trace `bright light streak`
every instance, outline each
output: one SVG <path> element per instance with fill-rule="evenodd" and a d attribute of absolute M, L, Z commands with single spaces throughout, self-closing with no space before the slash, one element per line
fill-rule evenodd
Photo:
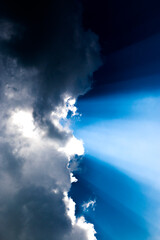
<path fill-rule="evenodd" d="M 78 104 L 84 116 L 82 120 L 76 128 L 76 137 L 83 139 L 86 153 L 89 157 L 93 157 L 97 159 L 97 161 L 102 161 L 113 166 L 139 184 L 142 193 L 147 199 L 150 205 L 141 217 L 146 220 L 151 237 L 147 240 L 159 239 L 160 233 L 159 221 L 160 217 L 160 203 L 159 199 L 160 193 L 160 106 L 160 93 L 156 92 L 151 94 L 145 93 L 114 95 L 110 97 L 103 97 L 84 100 Z M 130 204 L 129 208 L 137 214 L 140 214 L 134 210 Z M 111 182 L 107 184 L 112 184 Z"/>
<path fill-rule="evenodd" d="M 139 96 L 133 95 L 128 97 L 127 95 L 115 96 L 112 98 L 97 99 L 98 105 L 102 107 L 98 109 L 102 117 L 103 107 L 109 108 L 113 107 L 113 112 L 119 110 L 116 118 L 109 115 L 107 117 L 107 112 L 104 113 L 105 119 L 103 118 L 99 119 L 95 118 L 95 123 L 92 116 L 92 124 L 80 127 L 82 128 L 77 131 L 77 136 L 83 139 L 88 154 L 96 158 L 114 165 L 129 175 L 137 179 L 160 189 L 160 132 L 160 110 L 159 106 L 160 98 L 159 96 L 148 96 L 143 94 L 143 96 L 137 95 Z M 94 106 L 96 110 L 96 99 L 94 99 Z M 96 118 L 98 114 L 95 112 Z M 87 107 L 87 101 L 86 103 L 86 109 Z"/>
<path fill-rule="evenodd" d="M 141 122 L 123 120 L 119 121 L 108 121 L 99 123 L 81 130 L 81 136 L 84 140 L 89 154 L 118 167 L 122 170 L 133 176 L 133 177 L 140 178 L 140 180 L 148 180 L 160 187 L 160 179 L 159 175 L 160 169 L 160 150 L 159 146 L 160 140 L 160 126 L 154 123 L 141 121 Z"/>

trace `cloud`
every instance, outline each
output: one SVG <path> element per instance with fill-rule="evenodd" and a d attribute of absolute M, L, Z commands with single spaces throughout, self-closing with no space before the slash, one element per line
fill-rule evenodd
<path fill-rule="evenodd" d="M 97 36 L 93 33 L 84 31 L 81 24 L 81 7 L 77 1 L 46 1 L 42 2 L 30 1 L 8 1 L 2 1 L 0 13 L 0 24 L 1 28 L 0 39 L 0 85 L 1 89 L 0 96 L 0 167 L 0 239 L 11 240 L 15 239 L 22 240 L 32 239 L 37 240 L 45 239 L 68 240 L 77 239 L 89 240 L 96 239 L 94 227 L 91 223 L 87 223 L 83 216 L 77 219 L 73 208 L 75 223 L 72 223 L 72 217 L 68 213 L 69 209 L 75 206 L 73 200 L 71 205 L 66 204 L 69 200 L 68 195 L 72 182 L 76 180 L 69 167 L 69 162 L 75 154 L 80 155 L 84 154 L 83 142 L 75 138 L 69 126 L 70 122 L 67 115 L 76 115 L 75 103 L 78 96 L 85 93 L 91 86 L 92 73 L 100 66 L 99 48 Z"/>
<path fill-rule="evenodd" d="M 17 1 L 14 2 L 14 6 L 10 3 L 9 13 L 4 11 L 5 18 L 19 24 L 19 33 L 8 41 L 3 42 L 3 52 L 9 53 L 12 57 L 16 57 L 19 64 L 28 68 L 37 68 L 37 83 L 35 78 L 34 80 L 35 84 L 33 87 L 33 91 L 36 96 L 34 103 L 34 117 L 44 123 L 46 120 L 44 116 L 59 103 L 62 102 L 65 94 L 69 96 L 75 97 L 86 92 L 90 87 L 90 78 L 93 72 L 100 64 L 98 40 L 96 35 L 90 31 L 86 32 L 83 29 L 81 25 L 81 11 L 79 6 L 75 0 L 67 2 L 63 0 L 59 1 L 49 1 L 45 1 L 44 6 L 39 3 L 37 10 L 37 5 L 29 1 L 28 3 L 24 2 L 24 7 Z M 26 12 L 27 8 L 30 11 L 30 17 Z M 5 10 L 7 3 L 3 3 Z M 31 80 L 28 78 L 27 82 Z"/>
<path fill-rule="evenodd" d="M 94 212 L 95 208 L 96 200 L 90 200 L 90 201 L 83 204 L 82 206 L 84 211 L 88 211 L 89 209 L 89 208 L 93 209 Z"/>
<path fill-rule="evenodd" d="M 64 236 L 70 232 L 71 226 L 70 222 L 65 213 L 65 206 L 62 200 L 62 194 L 56 194 L 46 191 L 46 189 L 42 187 L 36 187 L 29 185 L 31 186 L 22 189 L 13 197 L 5 203 L 1 203 L 2 208 L 1 211 L 1 215 L 0 219 L 1 223 L 0 232 L 1 239 L 11 239 L 15 238 L 22 239 L 45 239 L 43 238 L 52 239 L 63 239 Z"/>

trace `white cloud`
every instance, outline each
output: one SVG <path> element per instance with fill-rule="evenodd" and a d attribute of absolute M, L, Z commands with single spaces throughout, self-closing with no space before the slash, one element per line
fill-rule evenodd
<path fill-rule="evenodd" d="M 85 218 L 83 216 L 76 218 L 75 215 L 75 206 L 76 206 L 75 202 L 71 198 L 67 196 L 67 193 L 65 193 L 64 201 L 66 205 L 67 209 L 67 213 L 71 220 L 73 228 L 72 230 L 71 239 L 73 238 L 73 240 L 76 239 L 80 240 L 83 235 L 83 239 L 90 240 L 96 240 L 95 233 L 96 235 L 96 232 L 94 228 L 94 225 L 90 223 L 86 222 Z"/>
<path fill-rule="evenodd" d="M 79 154 L 79 156 L 84 154 L 84 152 L 83 141 L 78 139 L 73 136 L 68 140 L 68 141 L 65 147 L 63 148 L 58 149 L 61 151 L 63 151 L 68 155 L 66 156 L 71 157 L 77 154 L 78 156 Z"/>
<path fill-rule="evenodd" d="M 27 137 L 32 138 L 36 137 L 36 128 L 34 124 L 34 120 L 32 114 L 32 112 L 28 111 L 21 110 L 17 110 L 11 115 L 11 119 L 12 123 L 10 123 L 10 126 L 13 122 L 14 127 L 18 129 L 17 130 L 21 132 L 23 136 Z"/>
<path fill-rule="evenodd" d="M 82 205 L 84 211 L 88 211 L 90 207 L 92 209 L 93 209 L 94 212 L 95 208 L 96 200 L 91 200 L 87 202 Z"/>

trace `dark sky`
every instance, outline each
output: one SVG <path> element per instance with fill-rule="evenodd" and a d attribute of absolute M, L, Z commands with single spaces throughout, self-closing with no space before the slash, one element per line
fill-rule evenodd
<path fill-rule="evenodd" d="M 84 11 L 83 16 L 84 16 L 83 23 L 86 28 L 91 28 L 99 36 L 102 50 L 102 53 L 105 55 L 112 52 L 139 41 L 144 39 L 147 37 L 160 31 L 159 27 L 160 19 L 159 12 L 160 8 L 160 4 L 158 0 L 151 1 L 147 1 L 143 0 L 139 1 L 138 0 L 132 1 L 128 1 L 124 0 L 120 1 L 116 0 L 102 0 L 96 1 L 86 0 L 82 0 L 83 4 Z"/>
<path fill-rule="evenodd" d="M 98 1 L 82 0 L 84 9 L 83 16 L 83 23 L 86 29 L 91 28 L 99 37 L 101 48 L 101 52 L 103 60 L 103 66 L 95 72 L 93 79 L 93 90 L 88 93 L 85 97 L 88 97 L 94 95 L 120 91 L 132 91 L 135 89 L 143 89 L 155 88 L 159 85 L 159 81 L 155 80 L 152 81 L 148 80 L 141 80 L 137 82 L 136 78 L 148 76 L 159 73 L 160 59 L 159 47 L 160 19 L 159 11 L 160 9 L 160 2 L 156 0 L 152 1 L 146 1 L 142 0 L 130 1 L 125 0 L 121 1 L 116 0 Z M 122 87 L 119 83 L 124 82 Z M 112 84 L 116 82 L 116 86 Z"/>

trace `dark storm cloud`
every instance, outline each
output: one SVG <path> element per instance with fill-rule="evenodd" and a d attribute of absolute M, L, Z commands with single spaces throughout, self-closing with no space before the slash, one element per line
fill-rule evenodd
<path fill-rule="evenodd" d="M 84 93 L 90 88 L 90 79 L 94 70 L 100 65 L 99 52 L 99 47 L 97 43 L 97 36 L 89 31 L 85 33 L 81 25 L 81 8 L 77 1 L 71 0 L 72 1 L 57 0 L 55 1 L 43 1 L 39 2 L 33 1 L 4 1 L 1 9 L 3 22 L 5 19 L 15 25 L 15 34 L 11 35 L 10 39 L 6 39 L 2 40 L 3 52 L 8 54 L 14 58 L 18 59 L 18 63 L 27 68 L 34 67 L 38 70 L 38 81 L 33 90 L 37 97 L 35 101 L 34 114 L 35 118 L 44 123 L 44 114 L 47 113 L 62 101 L 62 95 L 65 93 L 74 97 Z"/>
<path fill-rule="evenodd" d="M 73 135 L 71 131 L 64 128 L 60 129 L 51 118 L 54 110 L 56 122 L 60 120 L 58 106 L 61 112 L 66 105 L 65 97 L 76 98 L 87 91 L 91 86 L 92 72 L 97 69 L 100 64 L 98 37 L 90 31 L 85 32 L 81 24 L 82 8 L 77 0 L 36 1 L 30 0 L 19 1 L 1 0 L 0 15 L 0 109 L 0 142 L 1 146 L 0 161 L 0 239 L 7 240 L 42 240 L 46 239 L 51 240 L 95 240 L 93 226 L 86 223 L 84 219 L 71 225 L 71 219 L 68 215 L 66 203 L 70 199 L 64 200 L 71 186 L 70 170 L 68 166 L 69 157 L 62 148 Z"/>
<path fill-rule="evenodd" d="M 1 208 L 0 223 L 1 221 L 0 230 L 0 238 L 5 240 L 16 239 L 21 239 L 25 240 L 29 239 L 34 240 L 55 239 L 59 240 L 64 239 L 65 235 L 70 233 L 71 229 L 71 223 L 65 212 L 65 206 L 62 200 L 62 194 L 56 194 L 52 192 L 49 192 L 45 189 L 41 187 L 29 186 L 29 187 L 21 189 L 15 196 L 9 199 L 5 199 L 5 202 L 1 201 Z"/>

